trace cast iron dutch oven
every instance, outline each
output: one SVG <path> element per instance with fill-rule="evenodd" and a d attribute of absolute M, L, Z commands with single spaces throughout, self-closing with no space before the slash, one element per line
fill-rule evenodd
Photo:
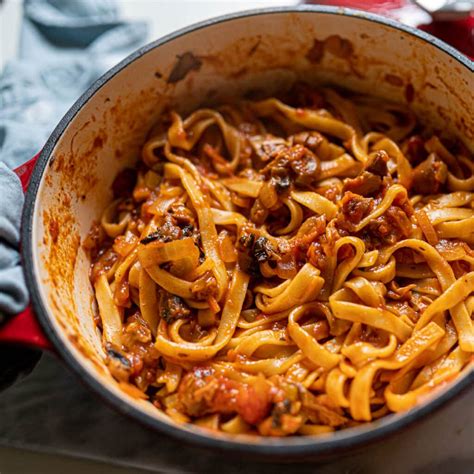
<path fill-rule="evenodd" d="M 1 328 L 1 340 L 25 342 L 44 348 L 52 348 L 83 381 L 113 407 L 152 429 L 201 446 L 275 458 L 306 457 L 318 458 L 354 448 L 385 437 L 428 415 L 471 385 L 474 378 L 468 371 L 424 403 L 405 413 L 391 415 L 365 425 L 318 437 L 271 438 L 227 435 L 173 422 L 149 403 L 124 393 L 108 373 L 104 364 L 100 336 L 93 322 L 93 294 L 89 279 L 89 260 L 80 243 L 112 198 L 111 189 L 112 181 L 119 171 L 134 164 L 151 126 L 171 106 L 184 113 L 204 104 L 218 103 L 233 95 L 270 94 L 298 79 L 328 82 L 410 104 L 423 120 L 439 128 L 461 134 L 469 147 L 474 151 L 474 90 L 473 63 L 459 52 L 428 34 L 379 16 L 348 9 L 315 6 L 256 10 L 212 19 L 184 29 L 144 46 L 109 71 L 87 90 L 65 115 L 50 137 L 36 162 L 27 191 L 22 226 L 22 254 L 27 283 L 31 293 L 32 307 Z M 27 166 L 20 171 L 25 184 L 29 178 Z"/>

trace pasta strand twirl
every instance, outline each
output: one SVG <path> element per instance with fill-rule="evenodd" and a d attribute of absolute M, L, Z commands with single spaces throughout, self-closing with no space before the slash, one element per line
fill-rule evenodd
<path fill-rule="evenodd" d="M 126 169 L 117 176 L 112 186 L 114 197 L 84 242 L 92 261 L 90 276 L 98 309 L 94 320 L 103 344 L 105 362 L 113 378 L 128 395 L 147 400 L 173 420 L 233 435 L 289 436 L 312 435 L 330 436 L 335 431 L 410 409 L 471 369 L 474 350 L 474 164 L 466 143 L 453 136 L 449 141 L 422 128 L 412 111 L 402 105 L 345 91 L 297 83 L 287 92 L 258 101 L 243 100 L 213 108 L 201 108 L 186 116 L 174 111 L 164 115 L 150 133 L 136 170 Z"/>

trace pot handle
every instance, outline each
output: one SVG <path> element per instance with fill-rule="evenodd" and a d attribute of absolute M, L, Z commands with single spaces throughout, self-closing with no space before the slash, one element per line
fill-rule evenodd
<path fill-rule="evenodd" d="M 9 318 L 5 323 L 0 326 L 0 343 L 12 343 L 25 345 L 41 349 L 53 350 L 53 346 L 45 335 L 38 322 L 31 305 L 31 303 L 25 310 L 20 313 Z M 24 191 L 26 191 L 36 162 L 39 156 L 39 152 L 35 157 L 14 170 L 20 179 Z"/>
<path fill-rule="evenodd" d="M 38 322 L 30 304 L 25 310 L 18 314 L 13 316 L 5 323 L 0 328 L 0 344 L 5 343 L 20 344 L 44 350 L 54 350 L 52 345 L 45 335 Z"/>

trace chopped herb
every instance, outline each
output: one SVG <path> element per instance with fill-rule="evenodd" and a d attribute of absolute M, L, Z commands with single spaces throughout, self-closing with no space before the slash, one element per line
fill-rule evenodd
<path fill-rule="evenodd" d="M 239 240 L 239 243 L 245 248 L 250 249 L 253 247 L 255 240 L 255 236 L 254 234 L 251 234 L 247 235 L 242 235 Z"/>
<path fill-rule="evenodd" d="M 122 354 L 112 349 L 108 349 L 107 352 L 108 356 L 115 360 L 119 361 L 120 363 L 126 367 L 131 367 L 131 364 L 129 360 Z"/>
<path fill-rule="evenodd" d="M 185 225 L 182 229 L 182 235 L 186 237 L 191 236 L 192 236 L 193 230 L 194 232 L 194 227 L 191 225 Z"/>
<path fill-rule="evenodd" d="M 288 190 L 291 184 L 290 178 L 287 174 L 283 176 L 277 176 L 272 178 L 275 184 L 275 188 L 278 194 L 280 194 Z"/>
<path fill-rule="evenodd" d="M 281 428 L 281 418 L 283 414 L 288 414 L 291 409 L 291 402 L 289 399 L 285 399 L 281 402 L 276 403 L 273 409 L 271 414 L 272 422 L 272 428 L 276 429 L 277 428 Z"/>
<path fill-rule="evenodd" d="M 255 278 L 259 278 L 262 276 L 260 270 L 258 263 L 255 261 L 251 261 L 246 270 L 246 271 L 250 276 Z"/>
<path fill-rule="evenodd" d="M 183 299 L 178 296 L 167 293 L 164 293 L 161 300 L 160 309 L 160 316 L 166 321 L 164 322 L 170 323 L 178 319 L 187 317 L 190 313 L 190 309 L 186 304 Z"/>
<path fill-rule="evenodd" d="M 173 240 L 170 236 L 163 235 L 160 231 L 157 231 L 150 234 L 140 241 L 141 244 L 147 244 L 158 240 L 165 243 L 169 242 Z"/>
<path fill-rule="evenodd" d="M 252 252 L 253 256 L 257 262 L 261 263 L 265 262 L 269 260 L 273 252 L 273 250 L 267 239 L 264 237 L 259 237 L 255 242 Z"/>
<path fill-rule="evenodd" d="M 165 321 L 166 323 L 170 323 L 174 320 L 173 319 L 171 315 L 171 311 L 170 313 L 169 309 L 166 308 L 161 311 L 161 316 Z"/>

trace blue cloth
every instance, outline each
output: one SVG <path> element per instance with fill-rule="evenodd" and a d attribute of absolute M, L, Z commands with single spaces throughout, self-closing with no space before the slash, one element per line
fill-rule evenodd
<path fill-rule="evenodd" d="M 18 249 L 20 219 L 23 197 L 19 180 L 10 170 L 24 163 L 40 150 L 54 127 L 70 106 L 89 85 L 108 69 L 145 42 L 147 35 L 146 23 L 140 22 L 125 22 L 121 19 L 114 0 L 26 0 L 24 8 L 24 15 L 18 59 L 6 65 L 0 77 L 0 307 L 0 323 L 3 315 L 17 313 L 25 307 L 28 301 L 28 296 L 19 262 Z"/>
<path fill-rule="evenodd" d="M 28 294 L 24 283 L 17 250 L 19 242 L 19 232 L 21 211 L 24 199 L 19 179 L 14 172 L 8 169 L 5 164 L 0 162 L 0 188 L 2 195 L 0 202 L 0 314 L 9 312 L 13 313 L 21 311 L 26 305 L 28 301 Z"/>

